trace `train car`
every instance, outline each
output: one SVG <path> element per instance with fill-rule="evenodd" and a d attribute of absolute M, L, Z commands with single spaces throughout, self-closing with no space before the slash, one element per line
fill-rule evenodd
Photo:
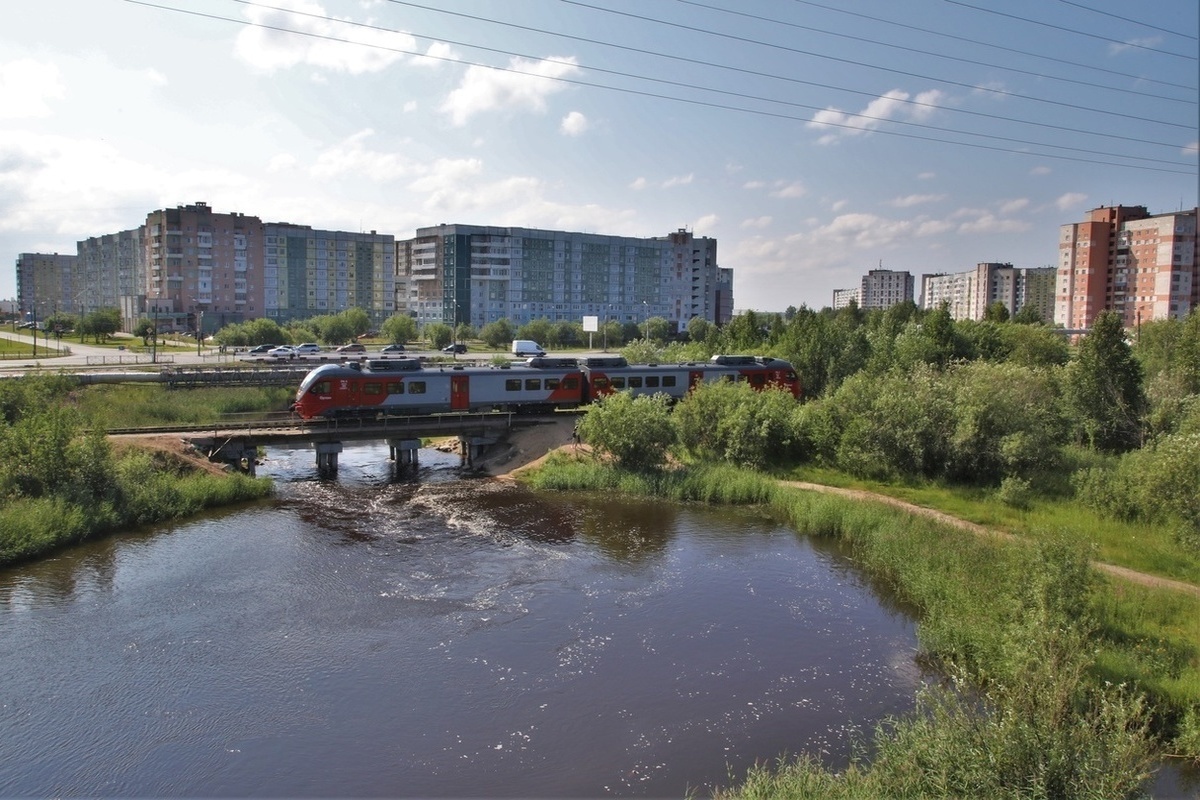
<path fill-rule="evenodd" d="M 679 364 L 643 364 L 631 365 L 621 356 L 590 357 L 582 360 L 580 367 L 584 377 L 584 401 L 587 402 L 611 393 L 628 391 L 635 395 L 664 393 L 676 400 L 681 399 L 692 388 L 700 383 L 720 380 L 745 381 L 758 391 L 773 387 L 783 389 L 799 400 L 802 392 L 799 378 L 789 361 L 767 357 L 717 355 L 708 362 L 687 362 Z"/>
<path fill-rule="evenodd" d="M 297 391 L 293 411 L 303 419 L 392 416 L 493 410 L 537 413 L 578 406 L 582 398 L 582 382 L 578 367 L 573 360 L 552 364 L 529 364 L 503 367 L 451 365 L 429 367 L 416 359 L 390 359 L 318 366 L 306 375 Z"/>

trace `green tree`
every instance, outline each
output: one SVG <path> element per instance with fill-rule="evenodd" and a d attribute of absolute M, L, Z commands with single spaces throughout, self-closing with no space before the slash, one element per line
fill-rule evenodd
<path fill-rule="evenodd" d="M 1016 324 L 1027 325 L 1036 325 L 1045 322 L 1034 305 L 1026 303 L 1012 316 L 1012 322 Z"/>
<path fill-rule="evenodd" d="M 100 344 L 107 340 L 113 334 L 119 330 L 121 322 L 119 310 L 112 308 L 95 311 L 85 315 L 81 324 L 83 332 L 94 337 L 95 341 Z"/>
<path fill-rule="evenodd" d="M 403 344 L 416 339 L 417 335 L 417 329 L 416 320 L 408 314 L 394 314 L 384 321 L 381 327 L 381 333 L 388 342 L 395 344 Z"/>
<path fill-rule="evenodd" d="M 985 310 L 983 319 L 988 322 L 1001 323 L 1009 322 L 1010 314 L 1006 305 L 1000 301 L 996 301 L 988 306 Z"/>
<path fill-rule="evenodd" d="M 359 307 L 354 307 L 344 310 L 337 315 L 345 320 L 351 328 L 353 339 L 361 336 L 371 330 L 371 318 L 367 311 Z"/>
<path fill-rule="evenodd" d="M 669 336 L 670 328 L 669 322 L 663 317 L 655 316 L 649 318 L 645 324 L 645 337 L 650 340 L 661 345 L 666 343 Z"/>
<path fill-rule="evenodd" d="M 510 320 L 506 318 L 501 319 L 485 324 L 481 329 L 479 334 L 482 341 L 491 348 L 497 350 L 507 349 L 508 345 L 516 338 L 515 330 Z"/>
<path fill-rule="evenodd" d="M 453 339 L 453 330 L 448 324 L 438 322 L 425 325 L 424 334 L 431 347 L 435 349 L 440 349 L 450 344 Z"/>
<path fill-rule="evenodd" d="M 1140 445 L 1142 420 L 1146 405 L 1142 370 L 1125 338 L 1120 316 L 1116 312 L 1105 311 L 1096 316 L 1091 330 L 1080 342 L 1076 358 L 1068 365 L 1063 395 L 1070 419 L 1074 427 L 1076 440 L 1098 450 L 1110 452 L 1124 452 Z"/>
<path fill-rule="evenodd" d="M 675 429 L 671 420 L 670 399 L 665 395 L 642 395 L 635 398 L 627 391 L 606 396 L 590 406 L 587 413 L 578 424 L 578 431 L 583 440 L 598 450 L 611 455 L 623 468 L 639 471 L 659 469 L 665 462 L 667 453 L 675 440 Z"/>
<path fill-rule="evenodd" d="M 700 316 L 696 316 L 689 320 L 686 328 L 689 339 L 694 342 L 704 342 L 706 338 L 709 328 L 713 327 L 712 323 Z"/>
<path fill-rule="evenodd" d="M 132 332 L 132 334 L 141 338 L 144 346 L 149 346 L 149 340 L 155 333 L 155 329 L 153 321 L 147 318 L 141 318 L 135 326 Z"/>
<path fill-rule="evenodd" d="M 531 340 L 543 346 L 551 341 L 551 325 L 549 321 L 545 319 L 534 319 L 523 325 L 519 329 L 516 338 Z"/>
<path fill-rule="evenodd" d="M 678 442 L 688 454 L 703 460 L 720 460 L 757 470 L 783 462 L 792 454 L 796 439 L 791 420 L 797 403 L 790 393 L 773 389 L 757 391 L 747 383 L 721 381 L 696 386 L 676 407 L 672 417 L 678 433 Z"/>

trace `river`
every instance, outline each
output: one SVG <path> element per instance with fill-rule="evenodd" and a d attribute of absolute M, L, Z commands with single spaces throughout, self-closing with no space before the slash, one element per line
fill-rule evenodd
<path fill-rule="evenodd" d="M 728 783 L 753 763 L 804 750 L 840 765 L 880 718 L 908 710 L 920 681 L 913 621 L 872 589 L 835 542 L 808 539 L 754 514 L 591 495 L 545 495 L 500 482 L 458 476 L 457 458 L 424 449 L 418 478 L 392 481 L 385 446 L 348 447 L 335 480 L 317 481 L 311 451 L 271 450 L 259 473 L 277 479 L 276 499 L 179 523 L 116 535 L 0 575 L 0 796 L 675 796 Z"/>

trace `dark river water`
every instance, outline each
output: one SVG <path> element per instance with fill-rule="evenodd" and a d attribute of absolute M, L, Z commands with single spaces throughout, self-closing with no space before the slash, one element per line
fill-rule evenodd
<path fill-rule="evenodd" d="M 277 478 L 277 499 L 179 524 L 124 534 L 0 574 L 0 796 L 682 796 L 728 783 L 753 763 L 804 750 L 843 765 L 855 736 L 864 737 L 881 717 L 908 710 L 919 682 L 913 621 L 877 596 L 835 544 L 807 539 L 755 515 L 601 496 L 535 494 L 517 486 L 457 476 L 457 459 L 426 450 L 417 480 L 391 481 L 386 447 L 347 448 L 337 480 L 317 481 L 312 452 L 275 450 L 259 472 Z"/>

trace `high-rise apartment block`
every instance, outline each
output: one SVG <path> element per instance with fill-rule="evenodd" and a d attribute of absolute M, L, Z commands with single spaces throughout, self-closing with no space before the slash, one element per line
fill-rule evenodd
<path fill-rule="evenodd" d="M 1200 261 L 1197 249 L 1197 209 L 1151 216 L 1145 206 L 1117 206 L 1092 209 L 1083 222 L 1062 225 L 1060 231 L 1054 321 L 1071 330 L 1087 330 L 1101 311 L 1112 310 L 1121 314 L 1125 327 L 1134 327 L 1142 321 L 1184 317 L 1200 304 Z"/>
<path fill-rule="evenodd" d="M 911 302 L 914 298 L 915 281 L 910 272 L 876 269 L 868 272 L 862 279 L 859 292 L 858 304 L 861 309 L 886 309 L 906 301 Z"/>
<path fill-rule="evenodd" d="M 989 307 L 997 303 L 1002 304 L 1011 316 L 1029 305 L 1040 319 L 1048 322 L 1053 318 L 1055 269 L 1051 267 L 1041 268 L 1017 268 L 1009 263 L 986 262 L 977 264 L 975 269 L 958 273 L 922 275 L 920 307 L 932 310 L 946 304 L 954 320 L 981 320 Z"/>
<path fill-rule="evenodd" d="M 411 314 L 421 322 L 468 323 L 476 327 L 505 317 L 517 325 L 536 319 L 578 321 L 590 315 L 631 323 L 659 315 L 682 329 L 695 316 L 720 324 L 733 318 L 732 270 L 717 267 L 716 240 L 680 230 L 661 238 L 636 238 L 518 228 L 448 225 L 419 229 L 415 238 L 398 242 L 389 234 L 317 230 L 305 225 L 269 222 L 241 213 L 218 213 L 203 202 L 150 212 L 141 227 L 79 241 L 77 256 L 22 254 L 18 261 L 18 301 L 23 312 L 51 313 L 56 309 L 87 313 L 103 308 L 119 308 L 127 331 L 142 317 L 153 316 L 161 329 L 211 332 L 230 323 L 265 317 L 281 323 L 361 307 L 378 323 L 397 312 Z"/>
<path fill-rule="evenodd" d="M 510 227 L 441 225 L 418 229 L 413 239 L 397 242 L 397 267 L 401 289 L 398 311 L 413 314 L 421 324 L 429 321 L 464 323 L 477 327 L 505 317 L 518 326 L 532 320 L 578 321 L 585 316 L 639 323 L 656 315 L 681 328 L 696 316 L 721 324 L 732 318 L 732 271 L 717 267 L 716 240 L 681 230 L 661 238 L 639 238 Z"/>

